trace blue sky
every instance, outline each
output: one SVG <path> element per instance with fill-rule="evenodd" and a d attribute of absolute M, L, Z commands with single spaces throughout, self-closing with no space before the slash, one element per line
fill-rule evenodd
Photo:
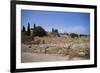
<path fill-rule="evenodd" d="M 46 31 L 51 31 L 53 27 L 54 28 L 59 30 L 58 31 L 63 33 L 66 32 L 74 33 L 85 34 L 90 34 L 90 14 L 88 13 L 70 12 L 62 12 L 48 11 L 44 11 L 28 10 L 21 10 L 21 25 L 27 27 L 29 21 L 31 28 L 32 28 L 35 23 L 37 27 L 38 26 L 42 26 Z"/>

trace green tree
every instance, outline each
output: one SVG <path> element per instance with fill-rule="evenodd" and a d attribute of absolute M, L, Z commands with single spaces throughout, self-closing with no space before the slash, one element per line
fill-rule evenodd
<path fill-rule="evenodd" d="M 22 32 L 26 32 L 26 30 L 24 26 L 23 25 Z"/>
<path fill-rule="evenodd" d="M 52 32 L 54 32 L 54 28 L 52 28 Z"/>
<path fill-rule="evenodd" d="M 34 30 L 33 28 L 33 36 L 41 36 L 39 37 L 46 36 L 47 35 L 45 30 L 40 26 L 37 27 L 36 26 Z"/>
<path fill-rule="evenodd" d="M 58 29 L 55 29 L 55 32 L 58 33 Z"/>
<path fill-rule="evenodd" d="M 30 24 L 28 23 L 27 30 L 27 34 L 29 37 L 31 33 L 30 32 Z"/>
<path fill-rule="evenodd" d="M 36 26 L 36 24 L 34 24 L 34 29 Z"/>

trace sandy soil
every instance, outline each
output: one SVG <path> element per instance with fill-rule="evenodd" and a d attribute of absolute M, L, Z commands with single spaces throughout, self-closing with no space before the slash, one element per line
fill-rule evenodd
<path fill-rule="evenodd" d="M 90 44 L 89 37 L 72 38 L 65 36 L 67 37 L 51 37 L 47 36 L 45 37 L 34 37 L 34 40 L 23 42 L 21 45 L 21 61 L 22 63 L 31 62 L 45 62 L 50 61 L 48 62 L 53 61 L 60 61 L 79 60 L 90 59 Z"/>
<path fill-rule="evenodd" d="M 69 60 L 69 55 L 65 56 L 63 56 L 55 54 L 42 54 L 34 53 L 22 52 L 22 53 L 21 57 L 22 56 L 21 60 L 22 58 L 21 62 L 24 63 L 25 63 L 29 62 L 27 63 L 32 62 L 45 62 L 50 61 L 48 62 L 53 61 L 69 61 L 70 59 Z M 83 58 L 78 57 L 74 57 L 73 60 L 82 60 Z"/>

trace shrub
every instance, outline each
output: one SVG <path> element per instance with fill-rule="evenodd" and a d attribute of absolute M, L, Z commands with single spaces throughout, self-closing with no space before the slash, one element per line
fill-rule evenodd
<path fill-rule="evenodd" d="M 78 34 L 72 33 L 70 34 L 71 38 L 79 37 L 78 36 Z"/>

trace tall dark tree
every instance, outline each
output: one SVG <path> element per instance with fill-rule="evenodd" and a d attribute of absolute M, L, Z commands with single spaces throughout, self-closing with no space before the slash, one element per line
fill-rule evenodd
<path fill-rule="evenodd" d="M 52 32 L 54 32 L 54 28 L 52 28 Z"/>
<path fill-rule="evenodd" d="M 36 28 L 36 24 L 34 24 L 34 28 Z"/>
<path fill-rule="evenodd" d="M 22 32 L 25 32 L 26 30 L 24 26 L 23 25 Z"/>
<path fill-rule="evenodd" d="M 58 29 L 55 29 L 55 32 L 58 33 Z"/>
<path fill-rule="evenodd" d="M 27 30 L 27 34 L 29 37 L 31 33 L 30 30 L 30 24 L 28 23 Z"/>

